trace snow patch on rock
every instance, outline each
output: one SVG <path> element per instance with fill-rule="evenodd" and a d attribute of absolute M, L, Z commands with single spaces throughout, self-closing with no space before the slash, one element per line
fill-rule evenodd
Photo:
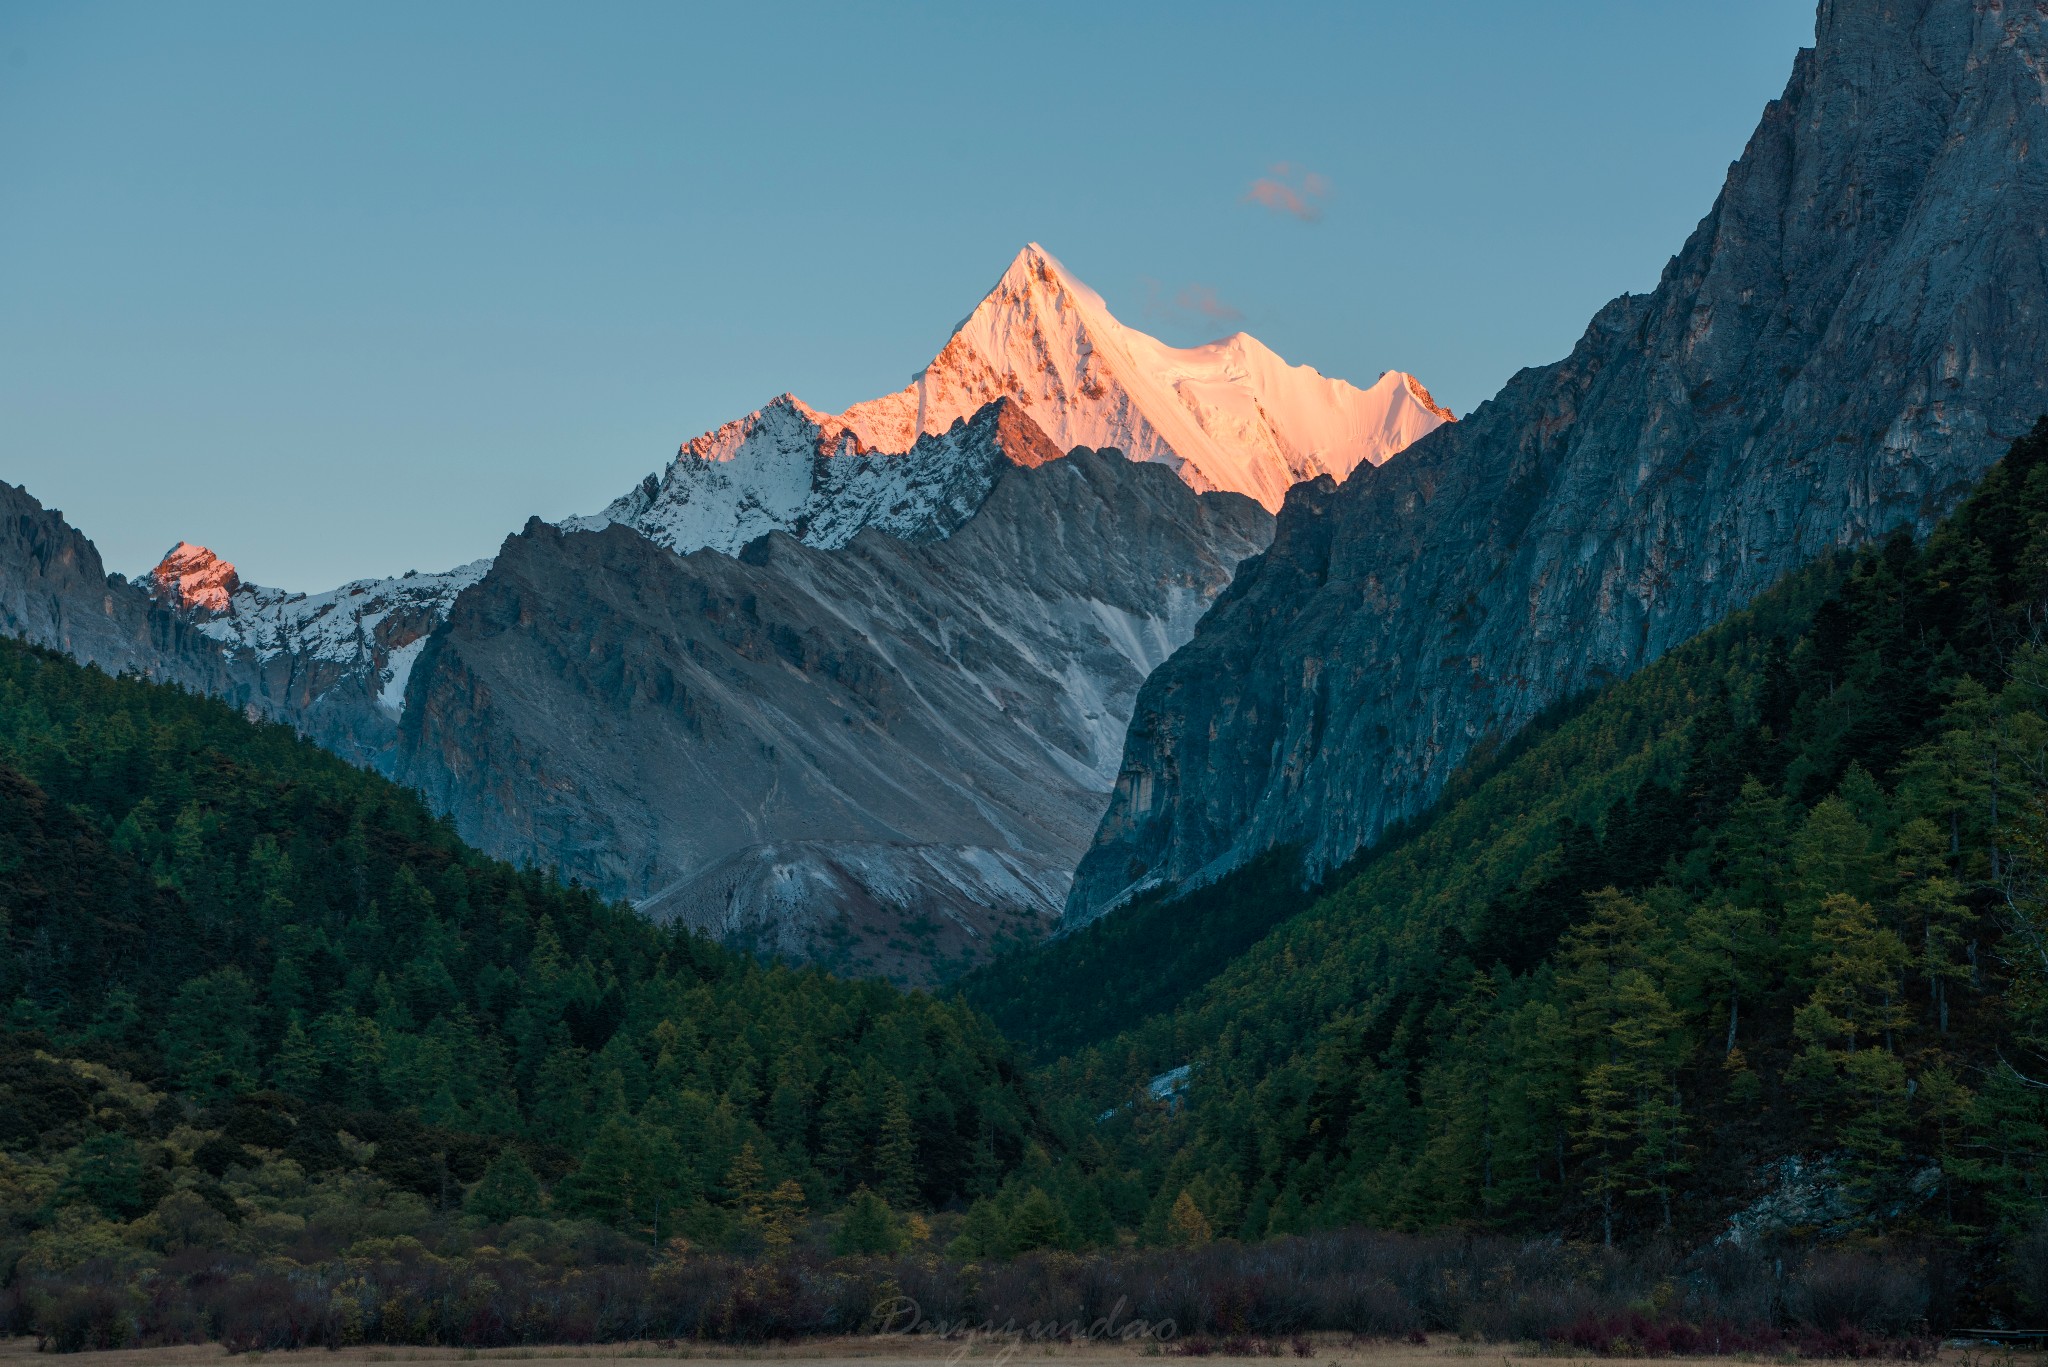
<path fill-rule="evenodd" d="M 290 654 L 341 665 L 374 659 L 381 675 L 388 667 L 391 652 L 424 637 L 444 618 L 456 595 L 485 576 L 492 561 L 485 559 L 435 574 L 410 573 L 397 578 L 356 581 L 322 593 L 306 594 L 243 583 L 200 629 L 233 651 L 246 651 L 260 661 Z"/>
<path fill-rule="evenodd" d="M 783 531 L 819 549 L 839 549 L 868 527 L 910 541 L 940 540 L 973 515 L 987 496 L 1003 460 L 973 440 L 967 414 L 894 454 L 873 448 L 839 419 L 820 413 L 788 394 L 755 412 L 684 444 L 674 463 L 595 515 L 563 520 L 562 530 L 596 530 L 610 523 L 623 523 L 680 555 L 707 548 L 731 555 L 770 531 Z"/>
<path fill-rule="evenodd" d="M 413 668 L 429 637 L 424 634 L 390 652 L 384 671 L 384 684 L 378 695 L 378 706 L 395 719 L 402 715 L 406 688 Z"/>

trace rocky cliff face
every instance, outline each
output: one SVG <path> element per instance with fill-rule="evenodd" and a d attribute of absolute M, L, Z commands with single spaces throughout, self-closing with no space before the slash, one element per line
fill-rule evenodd
<path fill-rule="evenodd" d="M 460 597 L 414 667 L 401 729 L 399 777 L 421 788 L 472 839 L 501 855 L 538 861 L 729 938 L 859 971 L 925 982 L 941 964 L 981 958 L 1004 933 L 1035 935 L 1057 914 L 1117 767 L 1125 722 L 1143 677 L 1183 642 L 1240 559 L 1264 546 L 1272 519 L 1249 498 L 1194 494 L 1167 469 L 1086 450 L 1045 462 L 1044 437 L 995 404 L 955 435 L 1003 464 L 979 510 L 943 540 L 909 540 L 868 528 L 837 549 L 816 548 L 776 530 L 732 557 L 707 549 L 680 556 L 620 524 L 568 534 L 536 521 L 506 543 L 489 574 Z"/>
<path fill-rule="evenodd" d="M 459 592 L 482 577 L 489 564 L 483 560 L 446 572 L 359 581 L 313 595 L 244 583 L 233 564 L 207 548 L 180 541 L 151 572 L 149 592 L 158 609 L 212 645 L 225 666 L 227 682 L 216 690 L 258 715 L 289 724 L 334 753 L 387 774 L 392 772 L 398 721 L 411 665 Z"/>
<path fill-rule="evenodd" d="M 0 482 L 0 632 L 60 651 L 112 673 L 132 672 L 201 691 L 226 692 L 229 672 L 217 649 L 178 613 L 162 609 L 148 589 L 107 572 L 96 548 L 55 510 L 47 509 L 20 487 Z"/>
<path fill-rule="evenodd" d="M 1904 526 L 1927 528 L 2048 404 L 2048 7 L 1986 0 L 1824 0 L 1814 49 L 1800 54 L 1783 98 L 1771 104 L 1716 203 L 1650 294 L 1610 302 L 1565 361 L 1523 373 L 1463 422 L 1430 433 L 1394 462 L 1293 491 L 1268 554 L 1247 564 L 1194 639 L 1143 688 L 1111 804 L 1076 878 L 1067 916 L 1083 921 L 1144 886 L 1204 880 L 1281 841 L 1302 841 L 1317 863 L 1336 862 L 1430 799 L 1481 738 L 1507 735 L 1557 697 L 1636 669 L 1817 553 Z"/>

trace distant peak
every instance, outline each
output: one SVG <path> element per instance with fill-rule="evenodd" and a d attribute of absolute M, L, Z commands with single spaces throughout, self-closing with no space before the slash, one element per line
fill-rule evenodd
<path fill-rule="evenodd" d="M 1029 469 L 1060 459 L 1065 453 L 1048 438 L 1042 429 L 1014 399 L 1004 396 L 987 403 L 969 419 L 956 419 L 956 423 L 964 422 L 968 430 L 990 430 L 996 447 L 1011 464 Z"/>
<path fill-rule="evenodd" d="M 841 417 L 819 412 L 791 393 L 782 393 L 751 413 L 679 445 L 677 461 L 693 459 L 717 463 L 729 460 L 753 437 L 764 432 L 788 434 L 788 438 L 807 442 L 821 455 L 850 451 L 858 453 L 867 449 L 859 434 L 851 430 Z"/>
<path fill-rule="evenodd" d="M 1049 294 L 1055 301 L 1063 294 L 1081 304 L 1106 313 L 1106 304 L 1098 294 L 1080 281 L 1056 258 L 1038 243 L 1029 241 L 1015 256 L 992 291 L 983 299 L 982 308 L 995 304 L 1031 303 Z"/>
<path fill-rule="evenodd" d="M 166 553 L 150 574 L 156 595 L 179 609 L 223 613 L 229 609 L 232 597 L 240 587 L 236 567 L 207 548 L 181 540 Z"/>

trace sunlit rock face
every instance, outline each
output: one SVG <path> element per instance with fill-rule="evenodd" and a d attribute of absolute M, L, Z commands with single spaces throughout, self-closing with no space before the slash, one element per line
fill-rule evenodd
<path fill-rule="evenodd" d="M 1496 398 L 1382 466 L 1293 491 L 1268 554 L 1247 564 L 1193 640 L 1144 686 L 1113 798 L 1070 896 L 1067 917 L 1085 921 L 1140 888 L 1205 880 L 1276 844 L 1299 842 L 1320 866 L 1340 860 L 1431 800 L 1482 738 L 1507 736 L 1555 699 L 1637 669 L 1815 555 L 1902 527 L 1926 530 L 2048 405 L 2048 20 L 2037 5 L 1828 0 L 1782 98 L 1770 104 L 1714 206 L 1650 294 L 1611 301 L 1565 360 L 1517 375 Z"/>
<path fill-rule="evenodd" d="M 1367 389 L 1288 363 L 1242 332 L 1197 348 L 1175 349 L 1116 320 L 1100 298 L 1035 243 L 1024 249 L 930 364 L 902 391 L 827 415 L 789 394 L 680 446 L 676 460 L 596 514 L 560 523 L 573 531 L 623 523 L 679 554 L 709 547 L 732 555 L 755 537 L 778 530 L 826 550 L 845 544 L 865 526 L 917 541 L 945 535 L 973 511 L 989 488 L 989 473 L 958 447 L 961 425 L 990 403 L 1004 402 L 1010 417 L 1040 432 L 1052 456 L 1077 446 L 1119 450 L 1131 459 L 1166 464 L 1197 492 L 1240 492 L 1275 510 L 1293 483 L 1326 474 L 1341 479 L 1361 464 L 1379 464 L 1452 417 L 1413 375 L 1389 370 Z"/>
<path fill-rule="evenodd" d="M 241 586 L 234 564 L 220 558 L 207 548 L 180 541 L 162 559 L 151 574 L 152 591 L 172 608 L 195 612 L 220 613 L 228 610 L 232 596 Z"/>

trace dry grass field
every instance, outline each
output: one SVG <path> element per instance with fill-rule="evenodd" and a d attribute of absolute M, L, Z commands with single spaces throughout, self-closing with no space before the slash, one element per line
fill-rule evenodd
<path fill-rule="evenodd" d="M 31 1361 L 82 1367 L 203 1367 L 232 1363 L 237 1367 L 365 1367 L 369 1364 L 519 1363 L 527 1367 L 576 1367 L 615 1362 L 624 1367 L 655 1367 L 668 1363 L 690 1363 L 691 1367 L 752 1366 L 787 1363 L 794 1367 L 911 1367 L 958 1363 L 989 1367 L 1040 1362 L 1065 1367 L 1138 1367 L 1138 1359 L 1161 1360 L 1159 1348 L 1110 1343 L 1037 1344 L 988 1338 L 950 1341 L 926 1337 L 862 1336 L 751 1348 L 648 1343 L 474 1350 L 367 1346 L 350 1349 L 231 1354 L 216 1345 L 83 1352 L 58 1358 L 38 1352 L 33 1338 L 0 1339 L 0 1367 L 27 1367 Z M 1574 1367 L 1667 1367 L 1702 1359 L 1601 1357 L 1543 1354 L 1507 1345 L 1472 1344 L 1441 1335 L 1423 1344 L 1391 1343 L 1353 1344 L 1342 1336 L 1318 1336 L 1311 1367 Z M 1944 1348 L 1939 1356 L 1942 1367 L 2048 1367 L 2048 1355 L 1999 1349 Z M 1274 1367 L 1274 1358 L 1232 1358 L 1218 1354 L 1202 1359 L 1203 1367 Z M 1810 1360 L 1741 1355 L 1734 1361 L 1807 1364 Z"/>

